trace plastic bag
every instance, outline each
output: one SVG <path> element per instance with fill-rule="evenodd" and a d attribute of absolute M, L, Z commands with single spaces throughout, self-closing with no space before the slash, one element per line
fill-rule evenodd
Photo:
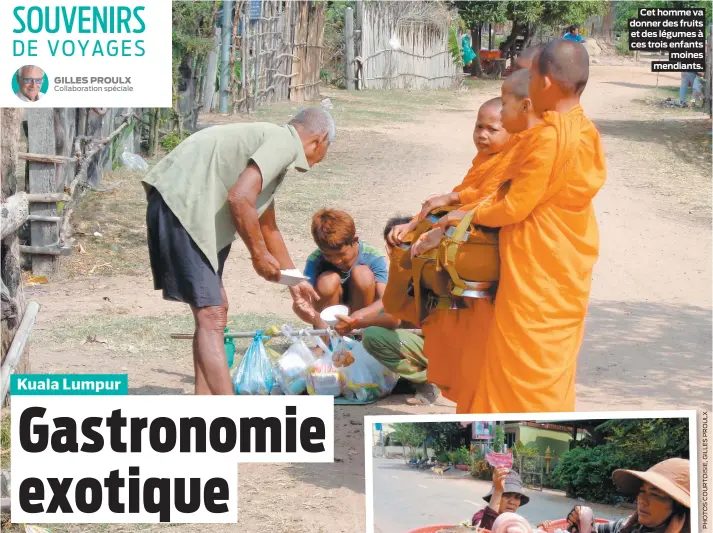
<path fill-rule="evenodd" d="M 273 390 L 275 382 L 274 379 L 272 362 L 264 343 L 269 337 L 264 336 L 263 332 L 257 332 L 240 363 L 233 379 L 236 394 L 243 395 L 269 395 Z"/>
<path fill-rule="evenodd" d="M 350 400 L 356 400 L 364 402 L 373 401 L 391 394 L 398 380 L 398 375 L 390 371 L 369 354 L 359 341 L 347 337 L 342 339 L 342 345 L 348 349 L 353 360 L 352 364 L 343 369 L 345 380 L 344 397 Z"/>
<path fill-rule="evenodd" d="M 304 341 L 305 332 L 303 330 L 299 332 L 298 336 L 293 336 L 292 328 L 288 326 L 282 326 L 282 333 L 293 342 L 285 353 L 280 357 L 275 366 L 275 377 L 283 393 L 289 395 L 298 395 L 303 393 L 307 389 L 306 376 L 309 365 L 315 361 L 315 357 Z"/>
<path fill-rule="evenodd" d="M 127 152 L 123 152 L 120 156 L 120 164 L 129 170 L 136 171 L 144 171 L 148 170 L 149 166 L 143 158 L 137 154 Z"/>
<path fill-rule="evenodd" d="M 333 363 L 333 354 L 317 336 L 315 340 L 320 347 L 324 352 L 323 356 L 315 360 L 308 368 L 306 375 L 306 382 L 307 392 L 311 395 L 327 395 L 336 397 L 342 395 L 344 386 L 344 377 L 342 371 Z"/>

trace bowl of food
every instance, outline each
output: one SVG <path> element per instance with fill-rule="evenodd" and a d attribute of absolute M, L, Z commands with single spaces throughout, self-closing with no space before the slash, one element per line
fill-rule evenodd
<path fill-rule="evenodd" d="M 349 316 L 349 310 L 347 306 L 341 305 L 336 305 L 327 308 L 323 310 L 320 314 L 320 318 L 327 324 L 332 327 L 336 325 L 339 321 L 338 316 Z"/>

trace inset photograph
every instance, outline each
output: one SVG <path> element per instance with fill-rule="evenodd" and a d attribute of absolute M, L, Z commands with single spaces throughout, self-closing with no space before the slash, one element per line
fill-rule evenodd
<path fill-rule="evenodd" d="M 527 420 L 500 419 L 460 420 L 451 415 L 365 417 L 367 445 L 367 531 L 374 533 L 641 533 L 645 532 L 686 533 L 698 530 L 695 413 L 686 411 L 659 413 L 642 413 L 628 417 L 619 413 L 589 413 L 589 418 L 541 418 L 537 415 Z"/>
<path fill-rule="evenodd" d="M 36 65 L 24 65 L 14 73 L 12 81 L 12 87 L 14 94 L 21 100 L 27 102 L 32 102 L 40 100 L 46 94 L 49 85 L 47 76 L 44 70 L 40 67 Z"/>

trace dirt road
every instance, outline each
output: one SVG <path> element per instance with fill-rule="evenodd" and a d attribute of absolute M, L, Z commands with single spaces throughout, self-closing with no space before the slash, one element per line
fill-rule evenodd
<path fill-rule="evenodd" d="M 492 482 L 474 479 L 469 473 L 452 470 L 448 471 L 441 477 L 428 470 L 414 470 L 405 465 L 403 459 L 374 458 L 374 513 L 375 533 L 400 533 L 431 525 L 460 523 L 471 519 L 473 515 L 488 504 L 482 498 L 492 489 Z M 546 520 L 564 518 L 575 505 L 582 505 L 581 501 L 567 498 L 563 493 L 546 490 L 523 490 L 531 500 L 517 512 L 535 526 Z M 588 504 L 592 507 L 596 517 L 601 519 L 614 520 L 628 516 L 632 511 L 611 506 Z"/>
<path fill-rule="evenodd" d="M 707 117 L 701 113 L 659 108 L 651 103 L 657 78 L 644 67 L 593 67 L 583 107 L 600 129 L 607 154 L 608 182 L 595 201 L 601 233 L 601 258 L 596 267 L 585 343 L 580 356 L 577 380 L 578 410 L 681 408 L 702 408 L 711 402 L 711 235 L 710 156 Z M 170 331 L 192 331 L 185 309 L 163 301 L 152 290 L 144 244 L 143 198 L 137 176 L 117 174 L 113 179 L 123 186 L 89 201 L 82 228 L 85 253 L 71 259 L 86 276 L 36 288 L 31 296 L 43 304 L 33 345 L 32 369 L 36 372 L 128 372 L 133 394 L 179 394 L 192 392 L 190 342 L 168 340 Z M 392 215 L 413 213 L 428 194 L 449 190 L 466 173 L 474 153 L 471 135 L 478 104 L 499 94 L 499 86 L 491 82 L 454 95 L 442 93 L 331 94 L 339 134 L 326 162 L 305 176 L 293 177 L 278 198 L 278 219 L 294 258 L 302 263 L 313 248 L 309 233 L 309 219 L 316 208 L 335 205 L 351 211 L 363 239 L 380 246 L 382 225 Z M 336 463 L 327 465 L 244 465 L 240 467 L 240 527 L 211 527 L 211 532 L 364 532 L 363 415 L 454 411 L 449 403 L 428 409 L 407 407 L 399 396 L 372 407 L 337 408 L 336 423 Z M 292 320 L 286 291 L 258 280 L 241 246 L 235 246 L 226 266 L 226 286 L 230 301 L 234 328 L 266 327 L 276 322 Z M 296 110 L 285 104 L 251 118 L 283 122 Z M 660 86 L 677 86 L 677 76 L 661 76 Z M 190 527 L 174 526 L 170 531 L 193 531 Z M 659 100 L 673 93 L 661 87 Z M 91 235 L 100 228 L 103 241 Z"/>

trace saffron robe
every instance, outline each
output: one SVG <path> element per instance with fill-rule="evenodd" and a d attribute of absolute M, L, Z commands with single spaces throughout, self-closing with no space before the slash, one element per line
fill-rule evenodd
<path fill-rule="evenodd" d="M 483 226 L 501 227 L 499 241 L 501 264 L 500 281 L 483 361 L 472 398 L 467 407 L 459 407 L 459 412 L 494 413 L 554 412 L 573 411 L 575 407 L 575 381 L 577 357 L 581 345 L 594 265 L 598 257 L 599 235 L 592 200 L 606 180 L 605 160 L 599 134 L 592 122 L 585 117 L 580 105 L 565 113 L 546 112 L 543 116 L 544 122 L 522 134 L 515 159 L 511 163 L 513 170 L 510 188 L 503 198 L 484 203 L 476 210 L 474 221 Z"/>
<path fill-rule="evenodd" d="M 434 309 L 422 323 L 421 327 L 424 337 L 424 353 L 428 359 L 427 380 L 439 387 L 444 397 L 456 403 L 463 403 L 461 399 L 461 383 L 471 383 L 478 371 L 484 349 L 486 335 L 492 314 L 492 303 L 487 300 L 478 300 L 466 299 L 464 308 L 454 309 Z M 452 192 L 458 192 L 462 204 L 477 204 L 493 194 L 506 179 L 505 172 L 514 154 L 514 147 L 517 143 L 517 138 L 512 138 L 500 153 L 489 155 L 478 153 L 472 162 L 472 166 L 460 184 L 454 188 Z"/>

